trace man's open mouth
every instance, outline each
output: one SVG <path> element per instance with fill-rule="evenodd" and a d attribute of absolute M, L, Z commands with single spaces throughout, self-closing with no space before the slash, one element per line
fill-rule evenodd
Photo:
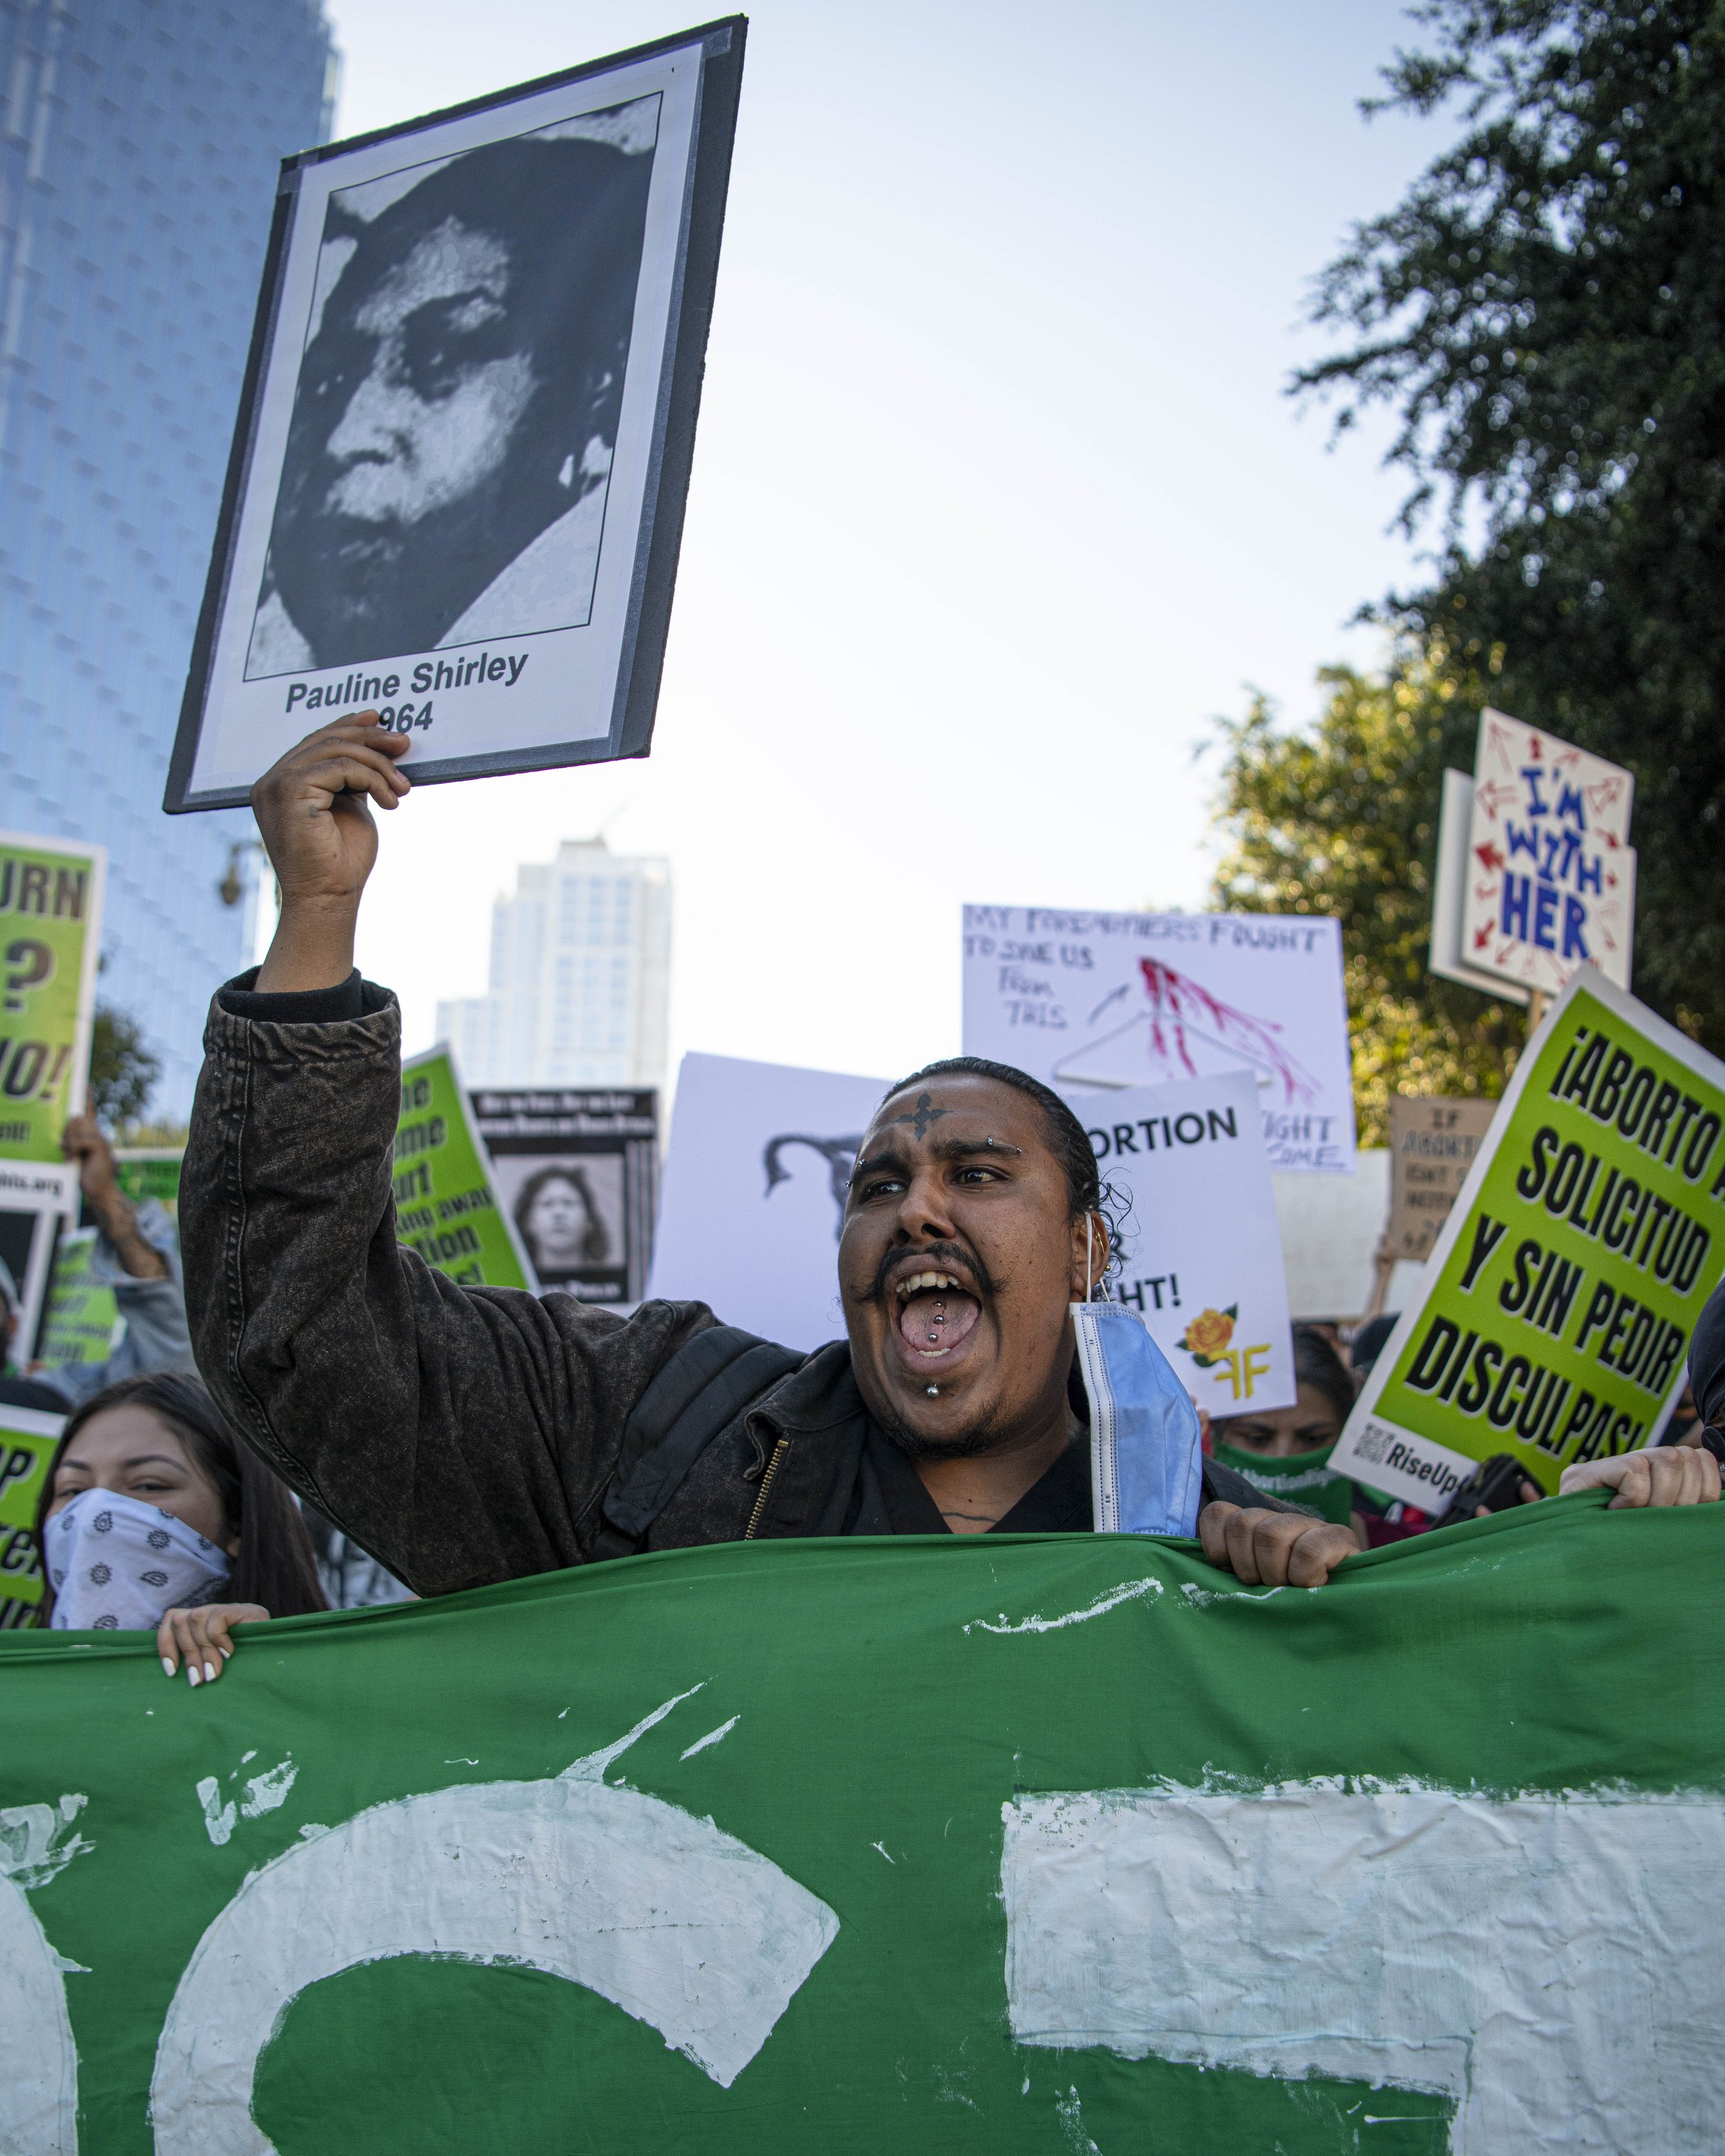
<path fill-rule="evenodd" d="M 977 1296 L 961 1286 L 955 1274 L 930 1266 L 898 1280 L 893 1291 L 898 1303 L 896 1322 L 899 1334 L 913 1362 L 934 1365 L 950 1356 L 973 1332 L 981 1312 Z"/>

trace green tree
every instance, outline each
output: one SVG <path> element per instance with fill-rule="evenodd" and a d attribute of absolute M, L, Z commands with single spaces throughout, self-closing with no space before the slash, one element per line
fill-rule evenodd
<path fill-rule="evenodd" d="M 130 1016 L 99 1005 L 94 1018 L 89 1078 L 89 1111 L 112 1131 L 141 1118 L 160 1074 L 160 1060 L 146 1047 L 141 1029 Z"/>
<path fill-rule="evenodd" d="M 1414 653 L 1378 677 L 1337 666 L 1322 671 L 1329 701 L 1311 734 L 1281 731 L 1266 699 L 1256 698 L 1243 719 L 1222 722 L 1227 749 L 1217 816 L 1231 842 L 1216 874 L 1213 898 L 1224 911 L 1334 915 L 1342 921 L 1357 1106 L 1363 1143 L 1387 1143 L 1389 1099 L 1395 1093 L 1500 1096 L 1526 1030 L 1519 1008 L 1426 973 L 1442 773 L 1446 765 L 1469 766 L 1482 685 L 1475 675 Z"/>
<path fill-rule="evenodd" d="M 1389 214 L 1362 225 L 1318 283 L 1314 318 L 1359 333 L 1352 347 L 1306 370 L 1296 386 L 1337 397 L 1343 429 L 1373 403 L 1393 406 L 1400 421 L 1390 455 L 1414 480 L 1403 515 L 1410 530 L 1440 512 L 1440 552 L 1426 588 L 1390 596 L 1375 613 L 1407 639 L 1434 640 L 1473 664 L 1502 649 L 1491 701 L 1630 767 L 1638 788 L 1631 834 L 1639 851 L 1635 991 L 1717 1053 L 1725 1048 L 1725 0 L 1659 0 L 1625 6 L 1588 0 L 1431 0 L 1414 13 L 1431 34 L 1430 49 L 1397 54 L 1379 105 L 1428 114 L 1454 105 L 1461 134 Z"/>

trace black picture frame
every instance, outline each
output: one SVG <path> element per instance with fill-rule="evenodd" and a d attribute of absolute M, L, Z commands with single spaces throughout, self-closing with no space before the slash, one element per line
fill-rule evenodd
<path fill-rule="evenodd" d="M 281 357 L 297 326 L 283 319 L 283 288 L 308 176 L 359 153 L 424 138 L 429 159 L 461 154 L 433 148 L 437 131 L 481 115 L 504 115 L 536 99 L 675 55 L 699 57 L 680 173 L 682 196 L 656 381 L 625 591 L 607 632 L 617 639 L 615 666 L 606 666 L 610 721 L 604 732 L 440 756 L 429 738 L 408 764 L 417 784 L 645 756 L 650 746 L 678 566 L 724 220 L 748 20 L 738 14 L 388 128 L 284 159 L 229 460 L 164 797 L 166 813 L 183 814 L 245 805 L 254 778 L 319 720 L 312 711 L 285 741 L 279 722 L 259 744 L 256 771 L 199 780 L 200 753 L 222 697 L 234 701 L 233 681 L 218 678 L 218 647 L 253 601 L 234 575 L 241 531 L 275 509 L 281 458 L 260 478 L 257 467 L 260 413 L 274 380 L 297 387 L 304 356 Z M 365 680 L 394 662 L 382 659 L 344 670 Z M 341 675 L 346 662 L 301 669 L 311 675 Z M 531 631 L 485 636 L 485 643 L 521 642 Z M 318 216 L 336 182 L 331 173 L 318 192 Z M 260 685 L 249 670 L 242 687 L 249 693 Z M 424 664 L 424 647 L 402 656 Z M 627 372 L 634 372 L 638 352 L 631 344 Z"/>

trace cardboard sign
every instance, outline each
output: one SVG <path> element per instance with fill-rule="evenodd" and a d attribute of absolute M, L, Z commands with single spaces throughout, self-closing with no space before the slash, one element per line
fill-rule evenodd
<path fill-rule="evenodd" d="M 61 1135 L 67 1116 L 81 1112 L 85 1100 L 106 860 L 104 849 L 69 840 L 0 833 L 0 1159 L 59 1163 Z"/>
<path fill-rule="evenodd" d="M 966 906 L 963 927 L 963 1050 L 1014 1065 L 1074 1096 L 1244 1070 L 1254 1078 L 1268 1161 L 1278 1170 L 1336 1173 L 1353 1170 L 1356 1133 L 1339 923 L 1327 918 L 1069 912 L 1020 906 Z"/>
<path fill-rule="evenodd" d="M 112 1355 L 123 1327 L 113 1286 L 90 1277 L 90 1258 L 98 1235 L 95 1229 L 83 1229 L 61 1235 L 55 1250 L 36 1352 L 37 1358 L 51 1368 L 102 1363 Z"/>
<path fill-rule="evenodd" d="M 1462 912 L 1462 956 L 1467 966 L 1525 988 L 1553 994 L 1582 965 L 1591 965 L 1624 990 L 1630 984 L 1636 859 L 1627 841 L 1634 780 L 1627 771 L 1488 708 L 1481 716 Z"/>
<path fill-rule="evenodd" d="M 452 1050 L 441 1045 L 403 1063 L 400 1118 L 395 1141 L 393 1185 L 398 1239 L 433 1266 L 464 1286 L 509 1286 L 538 1293 L 538 1284 L 509 1212 L 499 1204 L 484 1142 L 471 1119 L 467 1096 L 461 1085 Z"/>
<path fill-rule="evenodd" d="M 1373 1286 L 1373 1250 L 1383 1231 L 1389 1183 L 1387 1150 L 1362 1147 L 1355 1155 L 1355 1172 L 1347 1178 L 1277 1173 L 1273 1178 L 1291 1317 L 1295 1322 L 1352 1322 L 1363 1314 Z"/>
<path fill-rule="evenodd" d="M 1290 1405 L 1297 1399 L 1282 1252 L 1271 1173 L 1259 1137 L 1258 1090 L 1249 1072 L 1235 1071 L 1202 1080 L 1137 1089 L 1107 1097 L 1072 1096 L 1070 1103 L 1084 1122 L 1105 1183 L 1130 1201 L 1114 1297 L 1138 1311 L 1158 1345 L 1201 1406 L 1217 1416 Z"/>
<path fill-rule="evenodd" d="M 886 1091 L 886 1081 L 691 1053 L 680 1065 L 649 1294 L 707 1302 L 721 1320 L 793 1348 L 809 1351 L 846 1331 L 836 1274 L 836 1254 L 850 1173 L 868 1123 Z"/>
<path fill-rule="evenodd" d="M 253 779 L 321 722 L 369 706 L 413 744 L 407 767 L 419 783 L 645 754 L 650 742 L 689 480 L 747 26 L 738 16 L 441 113 L 285 160 L 254 341 L 164 805 L 172 812 L 244 803 Z"/>
<path fill-rule="evenodd" d="M 0 1404 L 0 1630 L 33 1625 L 43 1591 L 43 1575 L 33 1526 L 46 1473 L 64 1426 L 64 1417 Z"/>
<path fill-rule="evenodd" d="M 77 1172 L 74 1166 L 0 1161 L 0 1265 L 3 1265 L 18 1307 L 9 1348 L 10 1361 L 19 1368 L 33 1358 L 57 1240 L 61 1229 L 75 1219 L 79 1202 Z"/>
<path fill-rule="evenodd" d="M 1425 1270 L 1425 1291 L 1403 1314 L 1345 1428 L 1331 1466 L 1427 1510 L 1438 1510 L 1479 1460 L 1508 1452 L 1548 1491 L 1568 1465 L 1656 1443 L 1683 1383 L 1686 1347 L 1698 1315 L 1725 1265 L 1725 1066 L 1589 968 L 1578 972 L 1522 1058 Z"/>
<path fill-rule="evenodd" d="M 476 1090 L 470 1101 L 474 1120 L 490 1157 L 491 1185 L 500 1205 L 509 1213 L 542 1290 L 562 1289 L 588 1301 L 632 1306 L 642 1299 L 651 1250 L 657 1168 L 656 1096 L 653 1090 L 488 1088 Z"/>
<path fill-rule="evenodd" d="M 1398 1095 L 1390 1101 L 1392 1181 L 1388 1232 L 1398 1260 L 1422 1262 L 1429 1256 L 1493 1118 L 1498 1103 L 1490 1100 L 1420 1098 Z"/>

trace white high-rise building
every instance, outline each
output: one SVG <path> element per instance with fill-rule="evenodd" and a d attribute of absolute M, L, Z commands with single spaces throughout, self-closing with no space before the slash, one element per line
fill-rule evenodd
<path fill-rule="evenodd" d="M 438 1035 L 453 1046 L 467 1086 L 664 1086 L 666 1061 L 671 892 L 669 864 L 662 859 L 618 857 L 598 839 L 562 843 L 552 864 L 520 865 L 516 896 L 495 901 L 488 992 L 438 1003 Z"/>

